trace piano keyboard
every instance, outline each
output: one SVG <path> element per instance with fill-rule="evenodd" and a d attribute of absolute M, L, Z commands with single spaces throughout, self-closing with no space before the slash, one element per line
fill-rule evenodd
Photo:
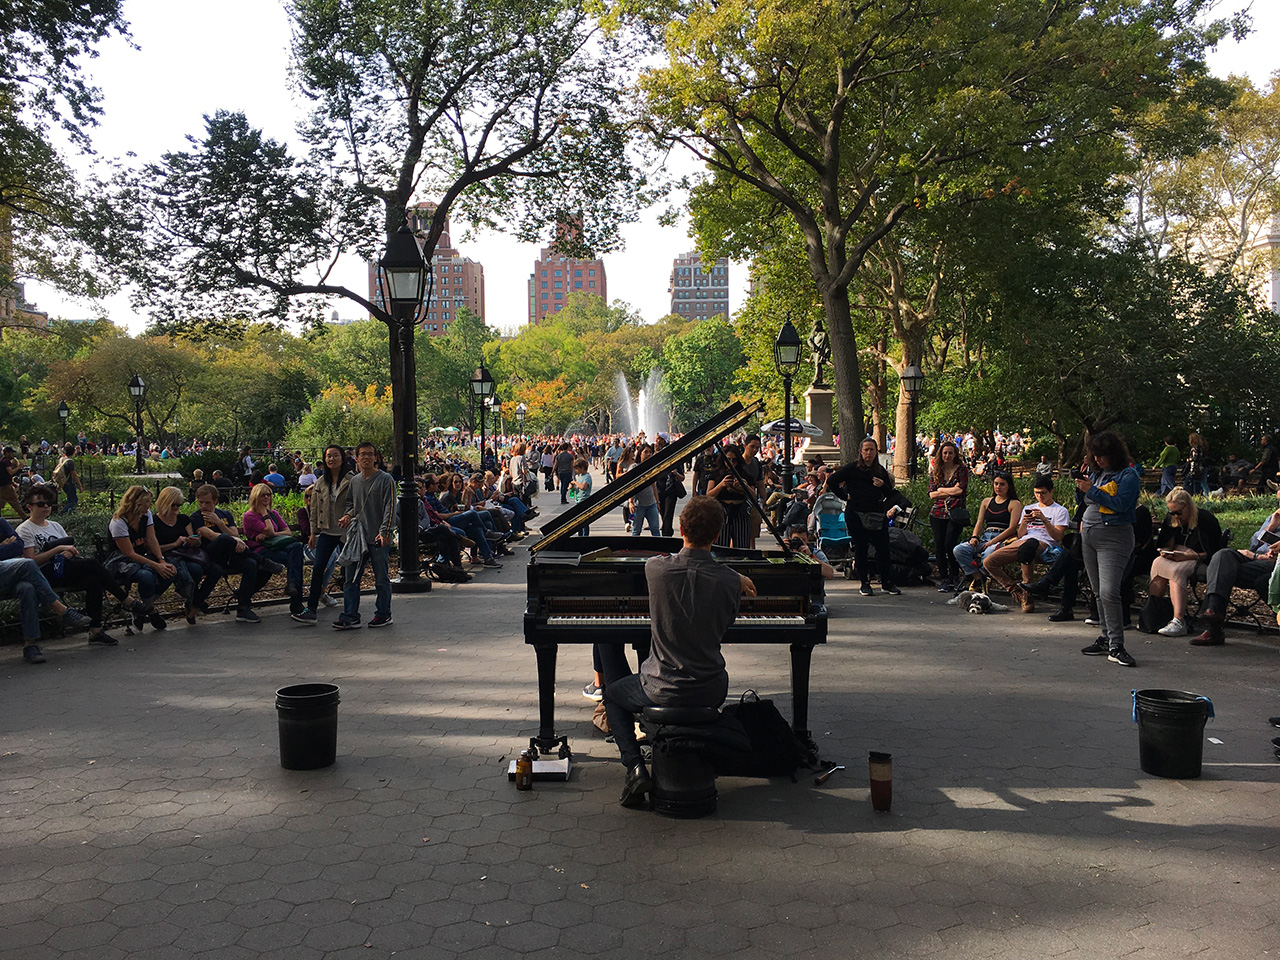
<path fill-rule="evenodd" d="M 626 626 L 631 627 L 647 625 L 651 622 L 647 615 L 625 615 L 554 616 L 547 617 L 547 626 L 578 627 Z M 806 620 L 804 616 L 767 615 L 743 615 L 736 617 L 732 626 L 736 628 L 779 627 L 804 626 Z"/>

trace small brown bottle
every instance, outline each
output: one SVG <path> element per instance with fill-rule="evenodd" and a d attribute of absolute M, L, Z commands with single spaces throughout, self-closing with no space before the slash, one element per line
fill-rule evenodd
<path fill-rule="evenodd" d="M 529 749 L 524 749 L 516 760 L 515 777 L 515 783 L 517 790 L 533 790 L 533 752 Z"/>

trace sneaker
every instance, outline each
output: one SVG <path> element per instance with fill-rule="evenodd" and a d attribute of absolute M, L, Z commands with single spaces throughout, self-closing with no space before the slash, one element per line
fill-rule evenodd
<path fill-rule="evenodd" d="M 1087 656 L 1104 656 L 1109 654 L 1109 645 L 1106 637 L 1100 637 L 1088 646 L 1082 648 L 1081 653 Z"/>
<path fill-rule="evenodd" d="M 24 661 L 34 664 L 47 663 L 46 659 L 38 645 L 34 644 L 26 644 L 23 649 L 23 657 Z"/>
<path fill-rule="evenodd" d="M 1100 622 L 1096 615 L 1091 614 L 1085 618 L 1084 623 L 1091 626 L 1100 624 Z"/>
<path fill-rule="evenodd" d="M 333 629 L 340 630 L 350 630 L 357 629 L 360 625 L 359 620 L 349 620 L 341 617 L 332 623 Z"/>
<path fill-rule="evenodd" d="M 1070 609 L 1061 608 L 1047 618 L 1051 622 L 1067 622 L 1074 621 L 1074 615 Z"/>
<path fill-rule="evenodd" d="M 497 561 L 495 557 L 490 557 L 483 560 L 483 567 L 494 569 L 502 569 L 502 564 Z"/>
<path fill-rule="evenodd" d="M 163 614 L 158 610 L 154 608 L 148 613 L 148 620 L 156 630 L 164 630 L 167 626 L 167 622 Z"/>
<path fill-rule="evenodd" d="M 309 609 L 304 609 L 303 611 L 291 614 L 291 619 L 296 622 L 313 626 L 317 624 L 317 616 L 315 612 Z"/>
<path fill-rule="evenodd" d="M 1275 727 L 1280 728 L 1280 716 L 1279 716 L 1269 718 L 1268 722 Z"/>
<path fill-rule="evenodd" d="M 863 596 L 870 597 L 875 595 L 873 588 L 868 584 L 865 583 L 861 585 L 859 593 Z"/>
<path fill-rule="evenodd" d="M 1157 631 L 1158 634 L 1168 637 L 1177 637 L 1185 635 L 1188 631 L 1184 622 L 1180 619 L 1174 618 L 1171 622 Z"/>
<path fill-rule="evenodd" d="M 596 702 L 602 702 L 603 698 L 603 688 L 597 685 L 593 682 L 589 682 L 584 687 L 582 692 L 584 697 L 589 700 Z"/>
<path fill-rule="evenodd" d="M 285 566 L 277 562 L 264 557 L 258 557 L 257 562 L 259 569 L 273 576 L 285 571 Z"/>
<path fill-rule="evenodd" d="M 936 592 L 943 593 L 953 592 L 953 582 L 944 579 L 939 581 Z"/>
<path fill-rule="evenodd" d="M 886 585 L 882 585 L 882 589 L 885 594 L 897 596 L 901 594 L 901 590 L 893 584 Z"/>
<path fill-rule="evenodd" d="M 301 583 L 293 580 L 288 580 L 285 585 L 285 593 L 288 597 L 293 598 L 301 597 L 303 593 Z"/>
<path fill-rule="evenodd" d="M 1135 660 L 1123 647 L 1109 652 L 1108 657 L 1109 661 L 1127 667 L 1136 667 L 1137 665 Z"/>
<path fill-rule="evenodd" d="M 88 628 L 91 624 L 90 618 L 81 612 L 72 608 L 69 608 L 64 611 L 61 618 L 63 623 L 67 626 L 78 629 Z"/>
<path fill-rule="evenodd" d="M 95 633 L 91 633 L 88 638 L 88 642 L 92 644 L 100 644 L 104 646 L 114 646 L 118 645 L 118 640 L 102 630 Z"/>
<path fill-rule="evenodd" d="M 328 594 L 323 594 L 320 598 L 320 602 L 321 606 L 328 608 L 339 606 L 339 601 Z"/>
<path fill-rule="evenodd" d="M 366 624 L 370 628 L 375 628 L 387 626 L 393 623 L 392 617 L 389 615 L 384 616 L 376 615 Z"/>
<path fill-rule="evenodd" d="M 245 623 L 250 623 L 254 624 L 261 623 L 261 618 L 255 612 L 250 609 L 238 609 L 235 618 L 236 622 Z"/>

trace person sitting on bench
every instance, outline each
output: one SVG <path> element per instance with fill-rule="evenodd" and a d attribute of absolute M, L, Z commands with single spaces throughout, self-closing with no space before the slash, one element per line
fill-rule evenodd
<path fill-rule="evenodd" d="M 1203 646 L 1220 645 L 1225 642 L 1224 626 L 1232 590 L 1237 587 L 1254 590 L 1261 596 L 1265 596 L 1280 548 L 1280 506 L 1263 521 L 1251 538 L 1247 549 L 1233 549 L 1229 547 L 1217 550 L 1210 560 L 1206 580 L 1206 591 L 1200 614 L 1207 623 L 1207 630 L 1189 639 L 1190 645 Z"/>
<path fill-rule="evenodd" d="M 737 617 L 740 597 L 757 595 L 753 581 L 714 559 L 710 551 L 725 522 L 725 510 L 713 497 L 693 496 L 682 510 L 678 523 L 684 546 L 678 554 L 652 557 L 645 564 L 651 626 L 650 653 L 637 674 L 631 672 L 622 643 L 596 644 L 605 680 L 604 702 L 609 725 L 626 771 L 621 803 L 625 806 L 639 805 L 654 787 L 642 759 L 634 730 L 634 715 L 649 706 L 718 707 L 728 692 L 728 677 L 720 647 L 724 635 Z"/>

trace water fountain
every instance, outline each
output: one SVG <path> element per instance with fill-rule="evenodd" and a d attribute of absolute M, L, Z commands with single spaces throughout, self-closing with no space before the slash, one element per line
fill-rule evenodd
<path fill-rule="evenodd" d="M 669 430 L 669 412 L 661 402 L 661 368 L 654 367 L 638 390 L 634 402 L 631 396 L 629 385 L 623 372 L 617 371 L 616 378 L 619 414 L 615 419 L 615 430 L 624 432 L 633 437 L 643 431 L 650 442 L 659 431 Z"/>

